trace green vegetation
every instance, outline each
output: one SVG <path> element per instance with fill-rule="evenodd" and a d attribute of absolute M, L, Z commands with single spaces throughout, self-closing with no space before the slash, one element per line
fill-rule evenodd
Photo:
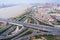
<path fill-rule="evenodd" d="M 31 17 L 30 19 L 30 23 L 32 23 L 33 25 L 34 21 Z"/>
<path fill-rule="evenodd" d="M 49 26 L 53 26 L 42 22 L 38 20 L 39 24 L 42 25 Z"/>
<path fill-rule="evenodd" d="M 60 21 L 57 21 L 57 25 L 60 25 Z"/>
<path fill-rule="evenodd" d="M 51 11 L 50 13 L 49 11 L 49 14 L 56 13 L 55 11 Z"/>
<path fill-rule="evenodd" d="M 17 29 L 15 28 L 10 32 L 7 34 L 9 35 L 13 34 L 11 33 L 13 32 Z M 21 29 L 21 27 L 18 28 Z"/>
<path fill-rule="evenodd" d="M 57 40 L 53 37 L 55 36 L 50 35 L 46 36 L 47 38 L 47 40 Z"/>
<path fill-rule="evenodd" d="M 36 37 L 36 39 L 43 37 L 44 37 L 48 40 L 56 40 L 55 36 L 51 35 L 39 35 L 34 37 Z"/>
<path fill-rule="evenodd" d="M 13 18 L 13 20 L 17 20 L 15 21 L 22 19 L 19 17 L 15 18 Z"/>
<path fill-rule="evenodd" d="M 49 14 L 55 14 L 60 13 L 60 10 L 54 9 L 56 10 L 51 10 L 51 11 L 47 13 Z"/>
<path fill-rule="evenodd" d="M 5 31 L 9 29 L 11 26 L 10 24 L 8 27 L 4 28 L 2 27 L 0 30 L 0 35 Z"/>
<path fill-rule="evenodd" d="M 31 31 L 28 31 L 25 35 L 31 34 L 33 31 L 34 30 L 29 30 Z"/>
<path fill-rule="evenodd" d="M 34 31 L 32 30 L 31 30 L 27 32 L 23 35 L 22 36 L 28 35 L 32 33 Z"/>
<path fill-rule="evenodd" d="M 13 18 L 13 20 L 18 21 L 19 21 L 26 17 L 27 16 L 22 16 L 24 17 L 19 17 Z"/>
<path fill-rule="evenodd" d="M 13 34 L 11 33 L 17 28 L 14 29 L 10 32 L 7 34 L 9 35 Z"/>
<path fill-rule="evenodd" d="M 7 28 L 0 28 L 0 33 L 6 29 Z"/>

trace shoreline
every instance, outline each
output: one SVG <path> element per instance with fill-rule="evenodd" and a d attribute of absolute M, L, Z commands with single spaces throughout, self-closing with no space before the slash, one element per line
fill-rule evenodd
<path fill-rule="evenodd" d="M 23 15 L 31 10 L 31 6 L 27 5 L 28 6 L 24 5 L 22 6 L 20 5 L 12 7 L 11 7 L 0 9 L 0 18 L 6 19 L 16 17 L 22 16 Z M 23 6 L 24 6 L 24 7 L 23 8 Z"/>

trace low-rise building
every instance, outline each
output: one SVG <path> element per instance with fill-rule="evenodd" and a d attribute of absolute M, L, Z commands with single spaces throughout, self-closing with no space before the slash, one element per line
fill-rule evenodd
<path fill-rule="evenodd" d="M 46 12 L 49 10 L 47 10 L 42 8 L 38 8 L 36 12 L 35 13 L 35 17 L 39 20 L 41 21 L 42 19 L 42 21 L 50 24 L 50 23 L 54 23 L 54 24 L 58 21 L 56 19 Z"/>

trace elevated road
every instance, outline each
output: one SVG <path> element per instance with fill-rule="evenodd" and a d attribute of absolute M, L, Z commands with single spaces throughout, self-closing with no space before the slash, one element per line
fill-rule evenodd
<path fill-rule="evenodd" d="M 7 34 L 16 28 L 17 27 L 11 26 L 11 28 L 10 28 L 1 34 L 3 36 L 9 35 Z"/>
<path fill-rule="evenodd" d="M 20 30 L 16 33 L 10 36 L 6 36 L 0 35 L 0 40 L 3 39 L 7 39 L 5 40 L 10 39 L 18 35 L 26 29 L 26 27 L 24 30 L 24 28 Z"/>
<path fill-rule="evenodd" d="M 60 35 L 60 27 L 53 27 L 41 25 L 34 24 L 28 23 L 24 23 L 19 21 L 9 20 L 1 19 L 0 21 L 3 22 L 10 24 L 21 26 L 22 25 L 25 27 L 31 28 L 39 30 L 48 31 L 48 33 L 47 32 L 45 33 L 39 33 L 41 34 L 49 34 L 56 35 Z M 5 36 L 0 36 L 0 39 L 6 39 L 11 38 L 21 33 L 24 29 L 21 31 L 20 31 L 15 34 L 11 36 L 3 37 Z"/>
<path fill-rule="evenodd" d="M 31 28 L 39 30 L 47 31 L 51 32 L 51 31 L 55 32 L 60 33 L 60 28 L 58 27 L 53 27 L 40 25 L 28 23 L 24 23 L 19 21 L 7 20 L 0 20 L 1 21 L 5 21 L 9 23 L 10 24 L 21 26 L 22 25 L 25 27 Z"/>
<path fill-rule="evenodd" d="M 38 35 L 42 35 L 47 34 L 48 35 L 52 35 L 52 33 L 44 32 L 40 32 L 42 33 L 34 33 L 27 35 L 24 36 L 19 38 L 15 39 L 16 40 L 28 39 L 31 37 Z"/>
<path fill-rule="evenodd" d="M 19 26 L 23 25 L 25 27 L 34 28 L 35 29 L 47 31 L 55 31 L 60 30 L 60 28 L 56 27 L 53 27 L 40 25 L 28 23 L 24 23 L 19 21 L 8 21 L 9 24 L 19 25 Z"/>

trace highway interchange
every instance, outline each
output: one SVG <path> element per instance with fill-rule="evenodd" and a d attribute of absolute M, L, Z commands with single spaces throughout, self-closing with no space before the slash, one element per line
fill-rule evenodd
<path fill-rule="evenodd" d="M 28 40 L 30 37 L 33 37 L 34 35 L 44 35 L 45 34 L 45 35 L 60 35 L 60 27 L 51 27 L 51 26 L 46 26 L 46 25 L 39 25 L 39 23 L 38 20 L 32 16 L 28 15 L 28 16 L 26 15 L 26 16 L 21 17 L 21 19 L 19 21 L 15 21 L 15 20 L 6 20 L 6 19 L 0 19 L 0 22 L 5 22 L 6 24 L 12 24 L 13 26 L 10 27 L 9 29 L 4 32 L 0 35 L 0 39 L 22 40 L 22 39 L 25 39 Z M 35 31 L 32 32 L 31 34 L 28 35 L 22 36 L 23 35 L 27 32 L 30 31 L 31 29 L 34 29 Z M 12 33 L 11 35 L 8 35 L 11 31 L 18 27 L 17 26 L 22 28 L 16 31 L 17 30 L 13 31 L 14 33 Z M 29 20 L 31 18 L 34 19 L 34 24 L 31 23 L 29 23 Z M 37 33 L 36 30 L 42 30 L 42 32 Z M 26 30 L 25 33 L 24 30 Z M 33 12 L 32 12 L 33 13 Z M 16 25 L 16 26 L 15 25 Z M 15 34 L 14 34 L 15 33 Z M 21 37 L 22 36 L 22 37 Z"/>
<path fill-rule="evenodd" d="M 14 21 L 14 20 L 6 20 L 5 19 L 4 20 L 2 19 L 0 20 L 1 22 L 5 22 L 9 24 L 13 24 L 13 25 L 16 25 L 19 26 L 19 27 L 22 26 L 23 28 L 20 29 L 21 30 L 16 33 L 16 34 L 10 36 L 9 35 L 5 37 L 4 35 L 6 35 L 15 28 L 15 26 L 13 26 L 3 33 L 1 34 L 0 39 L 8 39 L 8 38 L 13 38 L 13 39 L 16 39 L 19 38 L 20 36 L 23 35 L 24 33 L 20 34 L 24 30 L 25 30 L 25 29 L 27 27 L 27 28 L 31 28 L 36 30 L 43 30 L 43 32 L 40 33 L 37 33 L 33 35 L 37 35 L 38 34 L 42 35 L 42 34 L 46 34 L 47 35 L 51 34 L 51 35 L 60 35 L 60 28 L 59 27 L 50 27 L 51 26 L 39 25 L 39 24 L 31 24 L 31 23 L 27 23 L 28 22 L 28 20 L 26 21 L 26 19 L 23 22 L 20 22 L 20 21 Z M 14 38 L 13 37 L 15 37 L 15 36 L 19 35 L 18 37 Z M 37 20 L 33 18 L 34 20 L 37 21 Z M 47 32 L 44 32 L 44 31 L 47 31 Z M 31 36 L 32 34 L 30 35 Z M 37 23 L 35 22 L 35 23 Z M 26 36 L 26 37 L 28 37 Z M 19 34 L 20 34 L 20 35 Z M 24 38 L 25 38 L 25 37 Z"/>

